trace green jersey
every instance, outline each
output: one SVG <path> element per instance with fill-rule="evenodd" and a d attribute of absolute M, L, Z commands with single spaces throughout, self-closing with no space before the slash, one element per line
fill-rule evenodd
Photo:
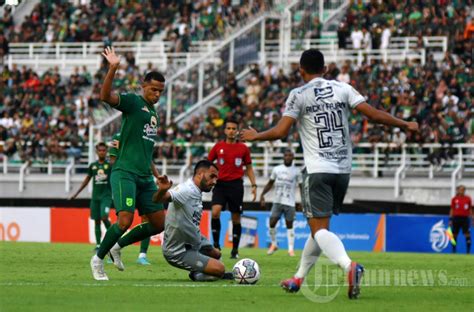
<path fill-rule="evenodd" d="M 97 161 L 90 164 L 88 170 L 88 175 L 93 179 L 93 185 L 92 200 L 98 200 L 103 198 L 107 196 L 111 198 L 111 189 L 109 180 L 112 168 L 109 162 L 105 161 L 102 164 Z"/>
<path fill-rule="evenodd" d="M 113 107 L 122 111 L 122 124 L 120 134 L 120 142 L 117 159 L 115 164 L 113 170 L 121 170 L 130 172 L 140 176 L 147 176 L 152 174 L 150 166 L 152 159 L 153 149 L 157 136 L 158 116 L 153 106 L 147 103 L 143 97 L 135 94 L 128 94 L 124 93 L 119 95 L 119 104 Z"/>
<path fill-rule="evenodd" d="M 118 148 L 116 147 L 110 147 L 108 151 L 110 157 L 111 156 L 118 157 L 119 153 L 120 145 L 120 132 L 115 134 L 114 134 L 112 138 L 112 141 L 118 141 L 119 143 Z"/>

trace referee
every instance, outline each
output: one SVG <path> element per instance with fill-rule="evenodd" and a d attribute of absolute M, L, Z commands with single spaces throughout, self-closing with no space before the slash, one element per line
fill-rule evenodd
<path fill-rule="evenodd" d="M 232 236 L 233 248 L 231 254 L 232 259 L 238 258 L 238 249 L 242 230 L 241 223 L 241 215 L 243 212 L 243 200 L 244 190 L 243 185 L 244 165 L 245 167 L 245 173 L 251 181 L 253 201 L 256 199 L 257 189 L 255 177 L 251 161 L 250 150 L 244 143 L 237 142 L 238 134 L 238 124 L 236 120 L 228 119 L 224 123 L 225 129 L 224 131 L 226 139 L 215 144 L 209 153 L 208 158 L 212 162 L 216 161 L 219 171 L 217 183 L 213 190 L 212 201 L 212 217 L 211 224 L 214 247 L 220 249 L 220 235 L 221 227 L 220 216 L 221 212 L 227 205 L 232 217 Z"/>
<path fill-rule="evenodd" d="M 456 240 L 460 230 L 462 230 L 466 240 L 466 253 L 469 254 L 471 246 L 470 219 L 471 213 L 474 217 L 474 212 L 472 209 L 472 202 L 470 197 L 465 194 L 465 186 L 459 185 L 457 188 L 457 192 L 456 196 L 452 198 L 451 203 L 449 226 L 452 227 L 454 239 Z M 456 247 L 454 244 L 452 247 L 452 252 L 456 254 Z"/>

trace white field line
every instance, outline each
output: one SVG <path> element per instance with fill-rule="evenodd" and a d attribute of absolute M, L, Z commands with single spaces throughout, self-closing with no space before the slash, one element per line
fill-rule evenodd
<path fill-rule="evenodd" d="M 124 283 L 117 284 L 106 281 L 94 283 L 77 283 L 73 282 L 67 283 L 29 282 L 0 282 L 0 286 L 10 287 L 19 286 L 68 286 L 91 287 L 136 287 L 159 288 L 234 288 L 278 288 L 281 286 L 277 284 L 267 285 L 250 285 L 228 284 L 212 284 L 212 282 L 205 282 L 189 284 L 161 284 L 159 283 L 155 284 L 133 283 L 128 284 Z M 396 288 L 403 287 L 411 288 L 415 287 L 419 288 L 420 287 L 442 288 L 449 287 L 449 288 L 456 287 L 473 287 L 470 285 L 416 285 L 411 286 L 405 285 L 401 286 L 385 285 L 361 285 L 361 287 L 392 287 Z M 341 287 L 345 287 L 348 285 L 332 284 L 325 284 L 323 285 L 306 285 L 302 287 L 315 288 L 322 288 L 329 287 L 334 288 Z"/>

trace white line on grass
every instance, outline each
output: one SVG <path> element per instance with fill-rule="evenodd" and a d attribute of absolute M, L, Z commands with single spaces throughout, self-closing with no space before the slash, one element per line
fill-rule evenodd
<path fill-rule="evenodd" d="M 179 287 L 190 288 L 221 288 L 244 287 L 258 287 L 263 288 L 282 287 L 277 284 L 267 285 L 263 284 L 251 285 L 229 284 L 212 284 L 208 282 L 205 282 L 193 284 L 155 284 L 133 283 L 129 284 L 125 283 L 120 284 L 107 282 L 87 283 L 58 283 L 36 282 L 0 282 L 0 286 L 70 286 L 93 287 L 121 287 L 125 286 L 132 287 L 166 288 L 175 288 Z M 429 287 L 433 288 L 456 287 L 472 287 L 469 285 L 419 285 L 407 286 L 379 285 L 362 285 L 362 287 L 392 287 L 396 288 L 403 287 Z M 305 287 L 313 288 L 338 287 L 344 287 L 348 285 L 334 284 L 328 284 L 324 285 L 305 285 Z"/>

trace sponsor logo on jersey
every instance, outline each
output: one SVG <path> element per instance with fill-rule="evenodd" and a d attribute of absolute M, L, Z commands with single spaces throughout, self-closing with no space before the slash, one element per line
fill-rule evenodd
<path fill-rule="evenodd" d="M 333 92 L 333 88 L 330 86 L 326 87 L 318 88 L 314 88 L 315 98 L 316 96 L 316 101 L 321 100 L 319 99 L 324 99 L 328 98 L 333 97 L 334 93 Z"/>

